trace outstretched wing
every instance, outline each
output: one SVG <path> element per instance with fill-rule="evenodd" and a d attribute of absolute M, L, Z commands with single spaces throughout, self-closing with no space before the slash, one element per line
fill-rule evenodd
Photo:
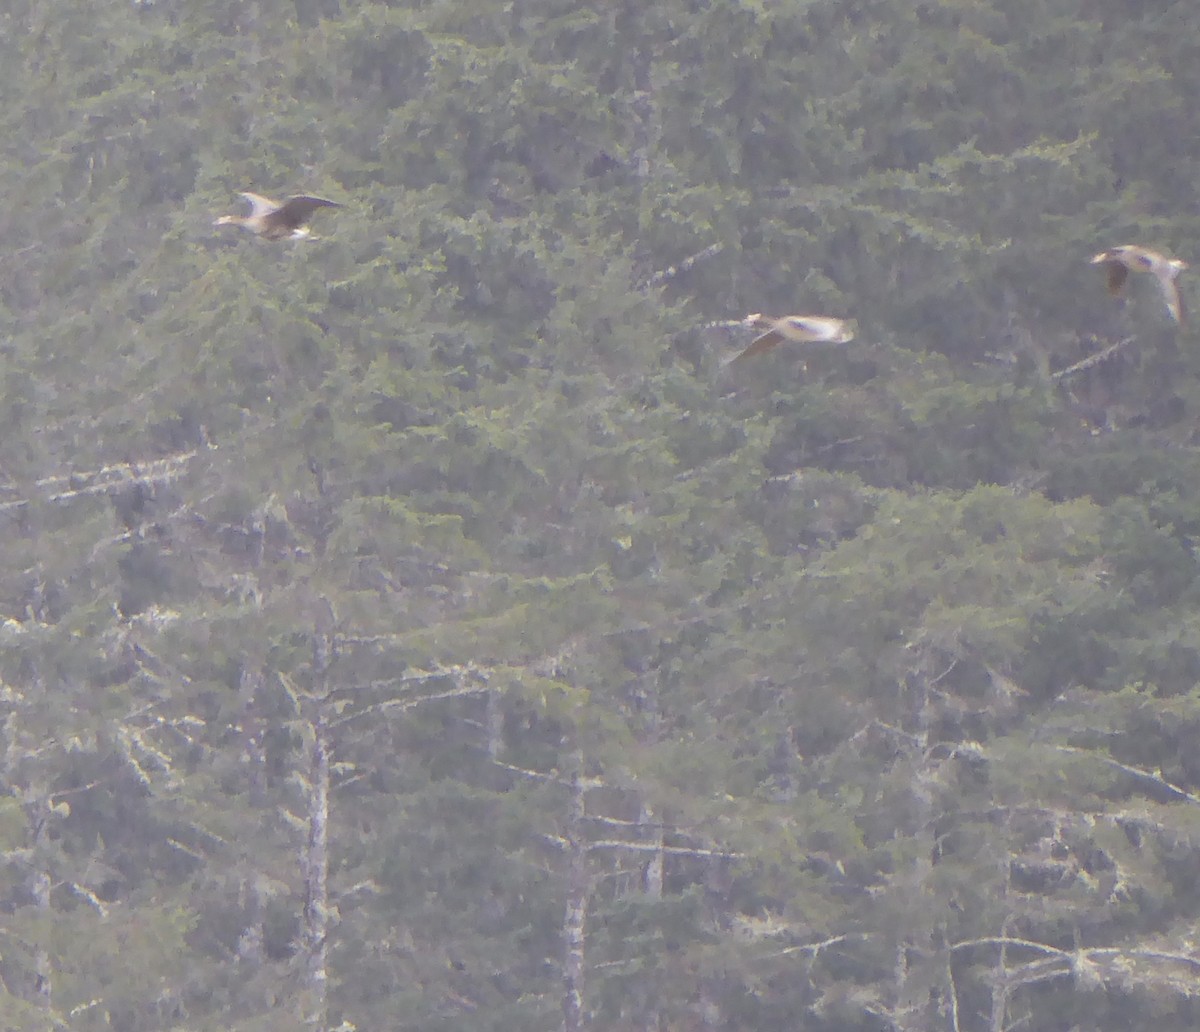
<path fill-rule="evenodd" d="M 250 217 L 252 218 L 268 214 L 281 206 L 278 201 L 250 192 L 241 192 L 240 196 L 244 198 L 250 203 L 251 207 Z"/>
<path fill-rule="evenodd" d="M 786 338 L 778 329 L 771 329 L 756 338 L 741 352 L 731 360 L 730 364 L 770 351 Z"/>
<path fill-rule="evenodd" d="M 341 207 L 341 205 L 325 199 L 309 196 L 301 195 L 292 197 L 270 214 L 270 221 L 279 226 L 289 229 L 297 229 L 308 219 L 315 210 L 325 207 Z"/>
<path fill-rule="evenodd" d="M 1107 271 L 1107 289 L 1112 296 L 1120 293 L 1128 277 L 1128 269 L 1122 262 L 1111 260 L 1105 263 Z"/>
<path fill-rule="evenodd" d="M 852 338 L 852 334 L 848 335 L 847 325 L 844 320 L 830 317 L 812 316 L 791 316 L 782 321 L 786 324 L 785 334 L 789 328 L 796 339 L 815 342 L 824 341 L 834 341 L 843 342 Z"/>
<path fill-rule="evenodd" d="M 1177 286 L 1173 279 L 1169 277 L 1160 277 L 1159 282 L 1169 313 L 1178 324 L 1183 325 L 1186 317 L 1183 302 Z"/>

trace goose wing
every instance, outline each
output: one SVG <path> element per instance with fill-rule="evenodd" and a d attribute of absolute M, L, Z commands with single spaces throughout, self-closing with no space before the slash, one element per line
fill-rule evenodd
<path fill-rule="evenodd" d="M 730 364 L 770 351 L 785 339 L 784 335 L 777 329 L 770 329 L 753 340 L 745 349 L 730 360 Z"/>
<path fill-rule="evenodd" d="M 280 208 L 279 202 L 252 192 L 242 192 L 238 194 L 251 204 L 251 211 L 249 217 L 253 218 L 268 214 Z"/>
<path fill-rule="evenodd" d="M 1126 265 L 1115 259 L 1109 259 L 1102 261 L 1107 273 L 1107 290 L 1112 295 L 1118 295 L 1123 288 L 1128 276 L 1129 271 Z"/>
<path fill-rule="evenodd" d="M 270 213 L 269 220 L 275 225 L 289 229 L 296 229 L 306 222 L 315 210 L 325 207 L 341 207 L 340 204 L 321 198 L 303 195 L 298 195 L 290 198 L 283 204 Z"/>
<path fill-rule="evenodd" d="M 798 340 L 813 341 L 834 341 L 843 342 L 852 338 L 845 321 L 839 318 L 815 316 L 790 316 L 781 321 L 783 333 Z"/>
<path fill-rule="evenodd" d="M 1184 325 L 1186 316 L 1183 302 L 1173 277 L 1169 276 L 1158 276 L 1160 286 L 1168 311 L 1177 324 Z"/>

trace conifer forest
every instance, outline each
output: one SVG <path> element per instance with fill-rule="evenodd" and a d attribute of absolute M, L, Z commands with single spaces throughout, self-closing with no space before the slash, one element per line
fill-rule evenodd
<path fill-rule="evenodd" d="M 1200 327 L 1186 318 L 1200 287 L 1200 3 L 1171 0 L 4 0 L 0 19 L 0 1031 L 23 1032 L 1190 1032 L 1200 1026 Z M 271 210 L 238 195 L 301 196 L 306 226 L 259 234 Z"/>

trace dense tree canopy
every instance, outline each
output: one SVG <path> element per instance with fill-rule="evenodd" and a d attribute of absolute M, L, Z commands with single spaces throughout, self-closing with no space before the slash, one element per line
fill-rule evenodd
<path fill-rule="evenodd" d="M 19 1030 L 319 1030 L 981 1032 L 1195 1028 L 1200 977 L 1200 567 L 1200 371 L 1195 330 L 1171 324 L 1151 282 L 1110 300 L 1091 254 L 1130 241 L 1192 259 L 1197 229 L 1200 7 L 1183 0 L 663 0 L 659 3 L 100 0 L 84 5 L 11 0 L 0 15 L 1 338 L 0 589 L 0 1025 Z M 211 222 L 245 191 L 319 193 L 345 206 L 314 219 L 315 241 L 271 243 Z M 725 364 L 750 339 L 746 313 L 852 315 L 858 338 Z"/>

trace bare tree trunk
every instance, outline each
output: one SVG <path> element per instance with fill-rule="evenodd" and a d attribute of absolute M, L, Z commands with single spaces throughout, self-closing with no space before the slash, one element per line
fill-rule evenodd
<path fill-rule="evenodd" d="M 34 949 L 34 980 L 33 993 L 35 1005 L 48 1013 L 52 1008 L 53 977 L 50 955 L 47 949 L 40 943 Z M 33 874 L 31 888 L 35 906 L 49 927 L 53 924 L 50 917 L 50 878 L 44 869 L 39 868 Z M 35 847 L 35 856 L 39 853 Z"/>
<path fill-rule="evenodd" d="M 663 895 L 665 874 L 665 838 L 663 825 L 657 819 L 651 807 L 643 802 L 638 822 L 647 827 L 651 838 L 657 848 L 643 870 L 643 890 L 648 897 L 655 900 L 661 900 Z"/>
<path fill-rule="evenodd" d="M 313 638 L 314 697 L 307 701 L 312 713 L 306 715 L 311 735 L 308 781 L 307 841 L 303 857 L 303 877 L 305 888 L 304 922 L 302 932 L 302 948 L 308 1012 L 304 1021 L 313 1028 L 324 1029 L 326 1025 L 328 977 L 328 927 L 329 923 L 328 862 L 329 778 L 330 774 L 328 729 L 325 710 L 331 645 L 330 636 L 318 629 Z"/>
<path fill-rule="evenodd" d="M 486 711 L 486 746 L 489 759 L 495 761 L 499 759 L 503 745 L 504 716 L 500 692 L 494 688 L 488 690 L 485 701 Z"/>
<path fill-rule="evenodd" d="M 310 756 L 309 835 L 304 858 L 305 903 L 303 936 L 305 956 L 305 981 L 312 994 L 310 1022 L 319 1027 L 324 1026 L 327 985 L 328 883 L 329 758 L 324 716 L 322 712 L 312 724 L 314 738 Z"/>
<path fill-rule="evenodd" d="M 905 886 L 912 905 L 912 928 L 897 944 L 894 969 L 896 995 L 893 1010 L 893 1025 L 904 1032 L 932 1032 L 936 1028 L 937 998 L 936 987 L 942 976 L 937 964 L 937 944 L 934 923 L 921 903 L 930 897 L 929 885 L 933 870 L 936 844 L 932 800 L 932 778 L 924 759 L 928 751 L 930 717 L 927 678 L 922 670 L 910 673 L 905 689 L 910 698 L 905 721 L 914 738 L 912 753 L 914 775 L 912 787 L 913 798 L 912 833 L 919 844 L 909 868 Z"/>
<path fill-rule="evenodd" d="M 584 996 L 585 928 L 588 898 L 587 847 L 585 840 L 585 796 L 582 755 L 577 752 L 570 787 L 566 828 L 567 850 L 567 885 L 563 935 L 564 946 L 562 1007 L 564 1032 L 584 1032 L 583 1000 Z"/>
<path fill-rule="evenodd" d="M 46 849 L 50 822 L 57 816 L 50 795 L 38 787 L 30 786 L 24 790 L 24 810 L 29 828 L 29 867 L 26 886 L 42 928 L 50 928 L 53 924 L 51 909 L 51 878 L 47 869 Z M 32 971 L 14 968 L 11 976 L 5 971 L 5 983 L 11 977 L 13 985 L 20 984 L 20 995 L 43 1011 L 50 1013 L 53 1002 L 53 969 L 50 953 L 43 944 L 46 933 L 39 931 L 29 944 L 32 960 Z"/>
<path fill-rule="evenodd" d="M 266 783 L 266 764 L 263 739 L 264 724 L 258 712 L 258 693 L 263 681 L 261 669 L 256 666 L 247 665 L 242 671 L 239 680 L 239 705 L 241 716 L 242 759 L 247 771 L 248 793 L 251 805 L 257 808 L 264 806 L 267 800 Z"/>
<path fill-rule="evenodd" d="M 257 694 L 262 682 L 261 670 L 255 666 L 247 665 L 242 671 L 239 681 L 243 762 L 247 770 L 248 797 L 252 808 L 263 809 L 266 801 L 266 762 L 263 745 L 263 726 L 257 710 Z M 237 954 L 241 962 L 255 968 L 262 964 L 265 954 L 264 910 L 256 871 L 252 870 L 243 879 L 241 892 L 243 911 L 245 915 L 243 928 L 237 944 Z"/>
<path fill-rule="evenodd" d="M 650 179 L 653 155 L 660 135 L 653 87 L 653 47 L 643 27 L 646 12 L 651 7 L 636 0 L 627 0 L 618 16 L 617 26 L 619 38 L 627 43 L 626 52 L 631 65 L 633 93 L 630 108 L 633 118 L 632 145 L 630 149 L 630 162 L 634 175 L 641 180 Z"/>
<path fill-rule="evenodd" d="M 989 1023 L 989 1032 L 1005 1032 L 1011 988 L 1009 984 L 1007 958 L 1008 954 L 1007 943 L 1001 943 L 996 964 L 996 973 L 992 993 Z M 1009 935 L 1008 919 L 1006 918 L 1000 933 L 1002 937 Z"/>

